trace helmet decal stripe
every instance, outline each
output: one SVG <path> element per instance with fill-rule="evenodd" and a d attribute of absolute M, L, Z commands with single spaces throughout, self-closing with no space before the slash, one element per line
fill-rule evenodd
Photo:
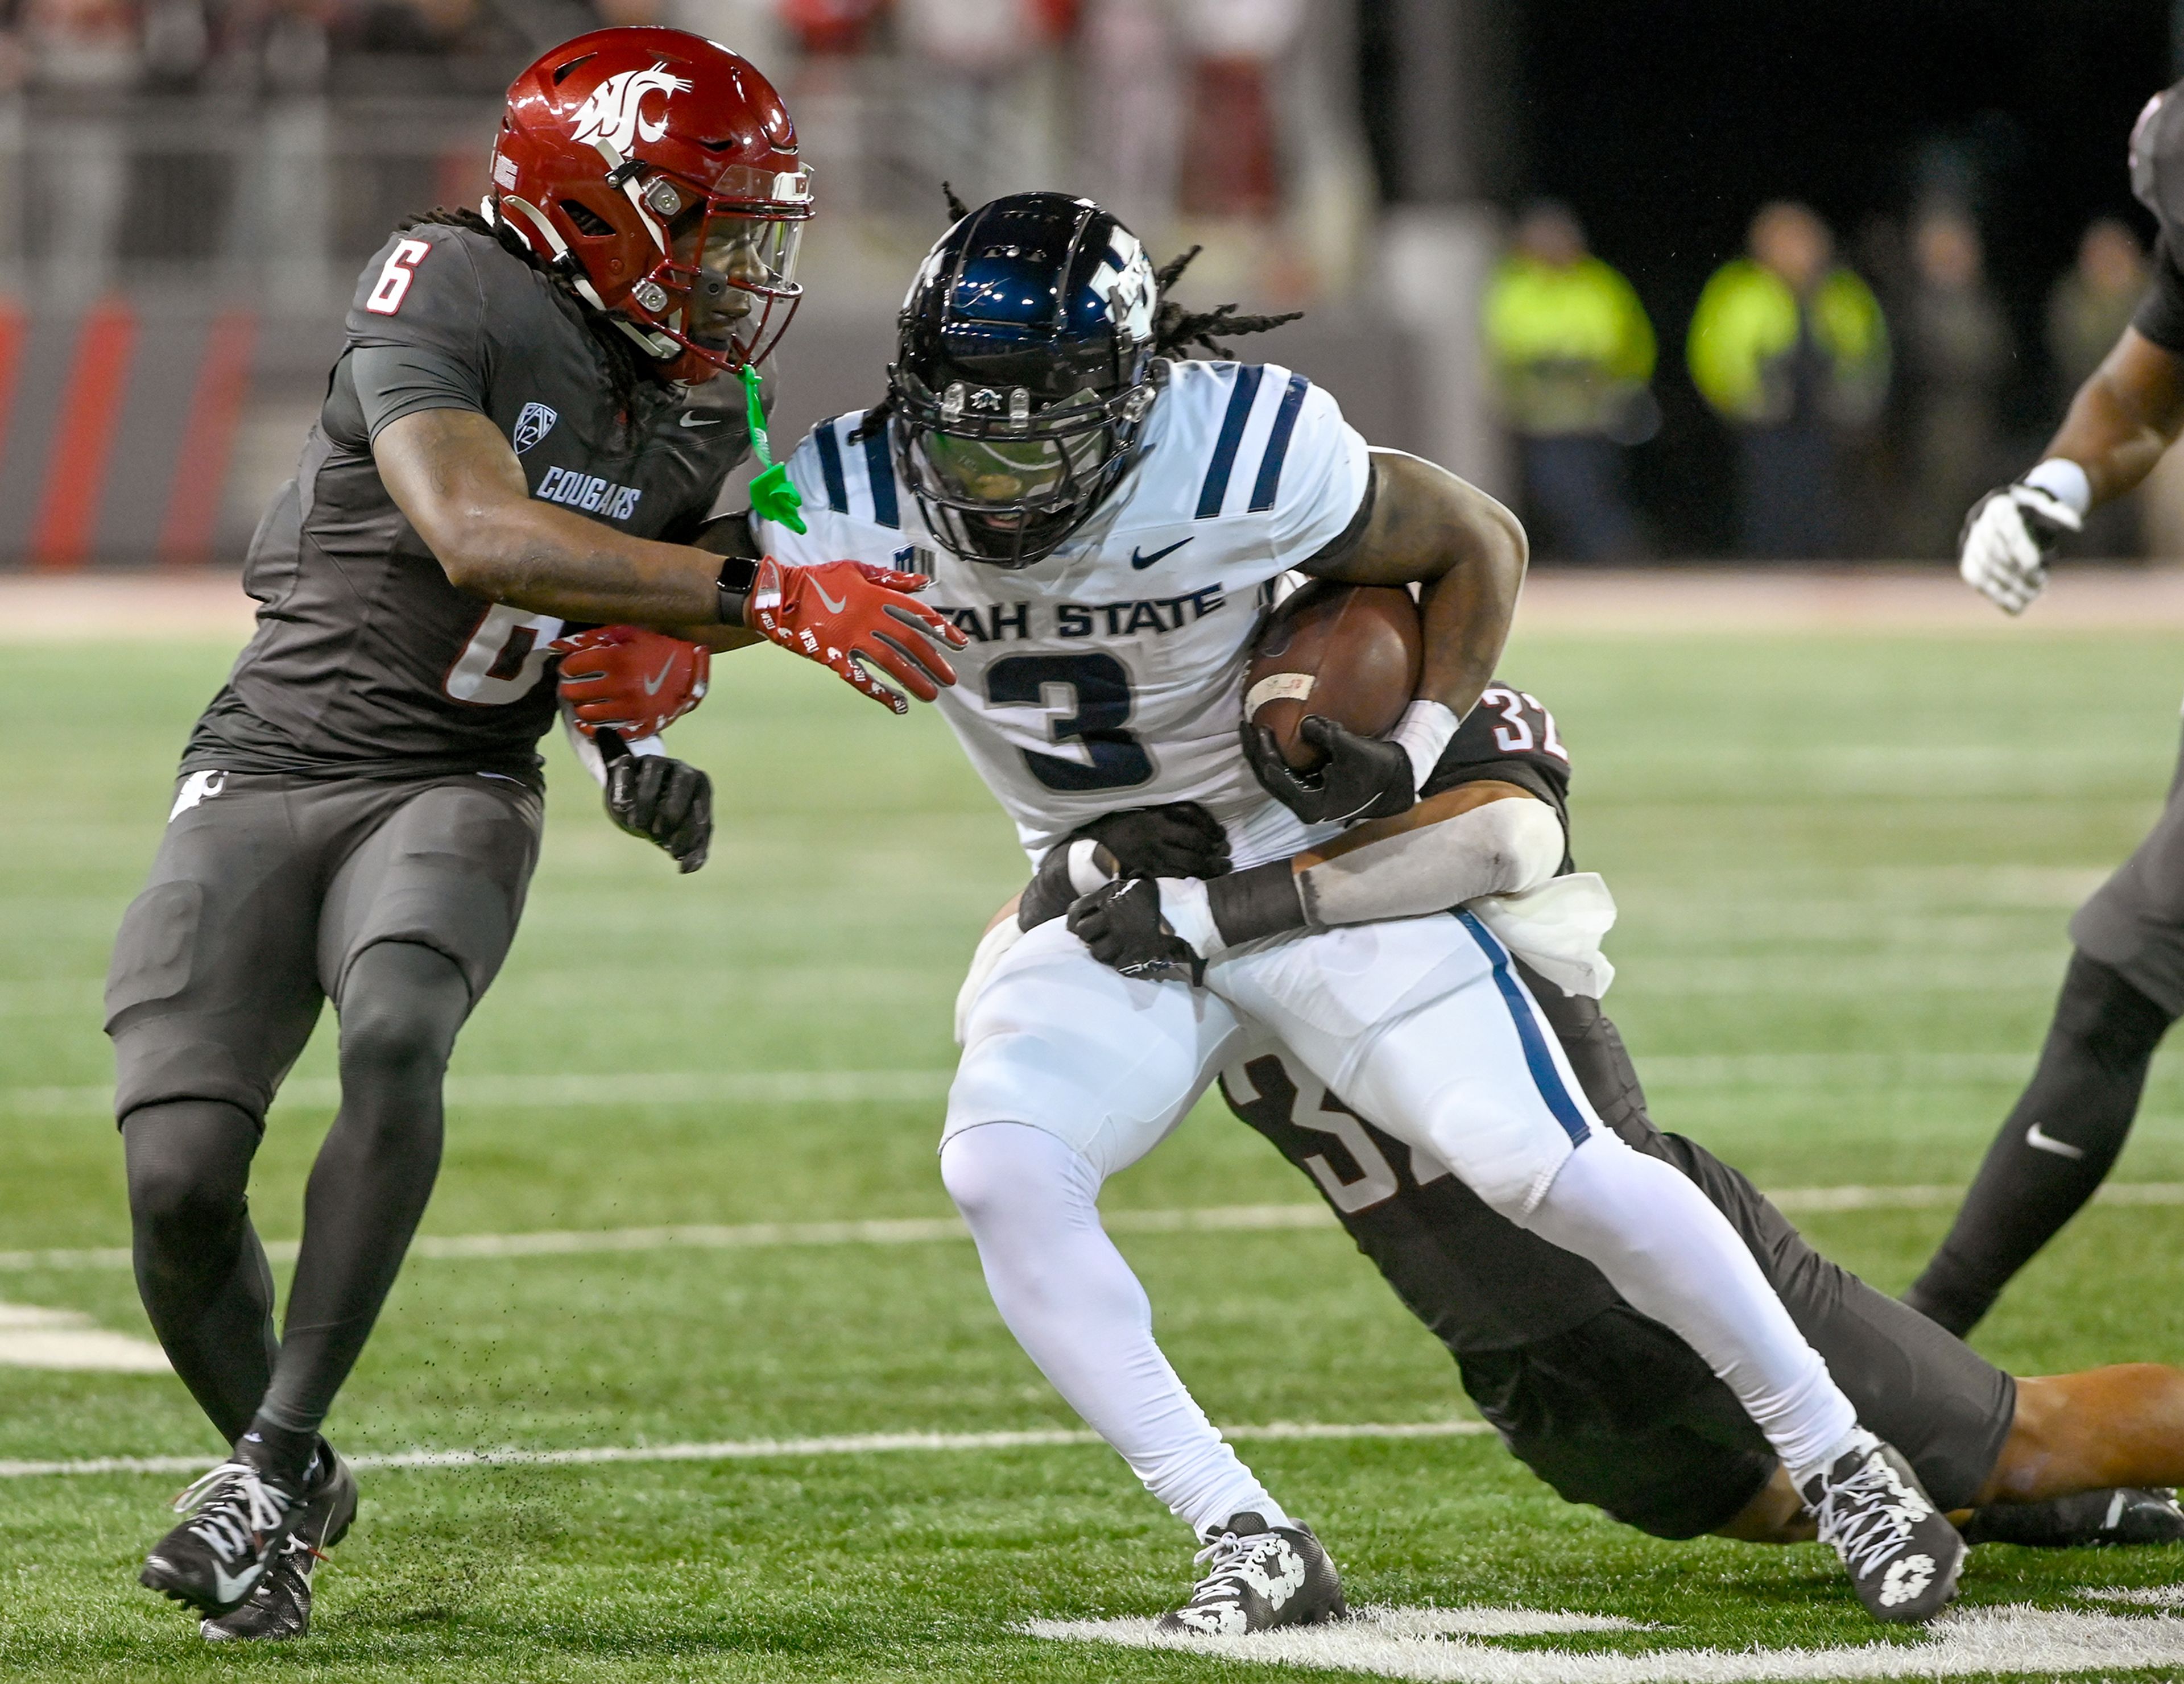
<path fill-rule="evenodd" d="M 876 523 L 891 528 L 900 528 L 898 502 L 887 431 L 884 427 L 868 432 L 862 443 Z"/>
<path fill-rule="evenodd" d="M 1262 368 L 1255 365 L 1235 365 L 1234 387 L 1223 421 L 1194 516 L 1201 521 L 1220 516 L 1241 439 L 1255 402 L 1262 375 Z"/>
<path fill-rule="evenodd" d="M 1272 510 L 1276 501 L 1283 464 L 1309 384 L 1302 375 L 1292 374 L 1282 397 L 1259 467 L 1248 511 L 1259 514 Z"/>
<path fill-rule="evenodd" d="M 848 513 L 849 505 L 837 426 L 839 417 L 827 420 L 814 430 L 814 438 L 818 449 L 828 508 L 836 513 Z"/>

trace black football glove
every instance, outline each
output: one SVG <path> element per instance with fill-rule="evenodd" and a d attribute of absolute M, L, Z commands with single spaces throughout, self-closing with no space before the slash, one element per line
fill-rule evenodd
<path fill-rule="evenodd" d="M 1322 716 L 1308 715 L 1299 728 L 1301 739 L 1327 755 L 1323 765 L 1310 773 L 1296 772 L 1282 756 L 1271 730 L 1245 721 L 1241 732 L 1242 748 L 1256 778 L 1267 791 L 1306 822 L 1344 822 L 1394 817 L 1414 806 L 1417 797 L 1410 756 L 1399 743 L 1358 736 Z"/>
<path fill-rule="evenodd" d="M 1132 878 L 1113 883 L 1078 900 L 1067 912 L 1067 928 L 1084 942 L 1095 958 L 1128 978 L 1154 981 L 1180 980 L 1196 985 L 1202 983 L 1206 962 L 1190 945 L 1172 931 L 1162 918 L 1160 885 L 1150 878 Z"/>
<path fill-rule="evenodd" d="M 1088 839 L 1099 845 L 1094 862 L 1109 878 L 1162 876 L 1207 878 L 1226 874 L 1230 868 L 1226 834 L 1220 823 L 1199 803 L 1187 801 L 1102 815 L 1051 847 L 1019 901 L 1018 926 L 1026 931 L 1063 914 L 1084 891 L 1072 881 L 1069 856 L 1073 844 Z"/>
<path fill-rule="evenodd" d="M 651 840 L 673 857 L 684 874 L 699 870 L 706 862 L 713 825 L 710 781 L 706 773 L 687 762 L 663 756 L 639 756 L 630 753 L 616 733 L 603 729 L 595 735 L 605 761 L 604 804 L 610 818 L 624 831 Z"/>

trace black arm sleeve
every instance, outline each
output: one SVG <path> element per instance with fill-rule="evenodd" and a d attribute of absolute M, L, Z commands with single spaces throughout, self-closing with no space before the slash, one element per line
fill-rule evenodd
<path fill-rule="evenodd" d="M 2184 270 L 2181 270 L 2165 231 L 2155 248 L 2153 282 L 2132 318 L 2132 325 L 2147 340 L 2175 354 L 2184 357 Z"/>

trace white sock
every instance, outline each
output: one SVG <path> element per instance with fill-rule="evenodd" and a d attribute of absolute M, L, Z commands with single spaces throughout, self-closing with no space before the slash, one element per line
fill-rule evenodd
<path fill-rule="evenodd" d="M 1795 1477 L 1809 1473 L 1856 1429 L 1855 1410 L 1792 1320 L 1736 1230 L 1696 1185 L 1666 1163 L 1634 1151 L 1605 1129 L 1597 1129 L 1565 1160 L 1547 1192 L 1523 1225 L 1592 1262 L 1630 1303 L 1681 1336 L 1730 1389 Z"/>
<path fill-rule="evenodd" d="M 1863 1455 L 1880 1447 L 1882 1442 L 1878 1436 L 1863 1427 L 1855 1426 L 1840 1440 L 1821 1453 L 1818 1460 L 1808 1467 L 1786 1469 L 1801 1495 L 1813 1479 L 1831 1469 L 1842 1458 L 1854 1453 Z"/>
<path fill-rule="evenodd" d="M 1084 1157 L 1049 1133 L 1019 1123 L 992 1123 L 951 1135 L 940 1154 L 944 1181 L 973 1234 L 990 1292 L 1004 1320 L 1032 1360 L 1072 1408 L 1127 1461 L 1148 1489 L 1202 1536 L 1240 1512 L 1255 1511 L 1273 1525 L 1290 1518 L 1206 1418 L 1155 1342 L 1147 1295 L 1100 1224 L 1096 1204 L 1100 1178 Z"/>

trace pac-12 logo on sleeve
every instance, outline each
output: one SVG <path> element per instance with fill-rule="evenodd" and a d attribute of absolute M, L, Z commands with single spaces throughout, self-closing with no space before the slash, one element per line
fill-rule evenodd
<path fill-rule="evenodd" d="M 527 402 L 522 406 L 513 435 L 512 442 L 516 453 L 521 455 L 537 444 L 552 430 L 558 420 L 558 412 L 552 408 L 538 402 Z"/>

